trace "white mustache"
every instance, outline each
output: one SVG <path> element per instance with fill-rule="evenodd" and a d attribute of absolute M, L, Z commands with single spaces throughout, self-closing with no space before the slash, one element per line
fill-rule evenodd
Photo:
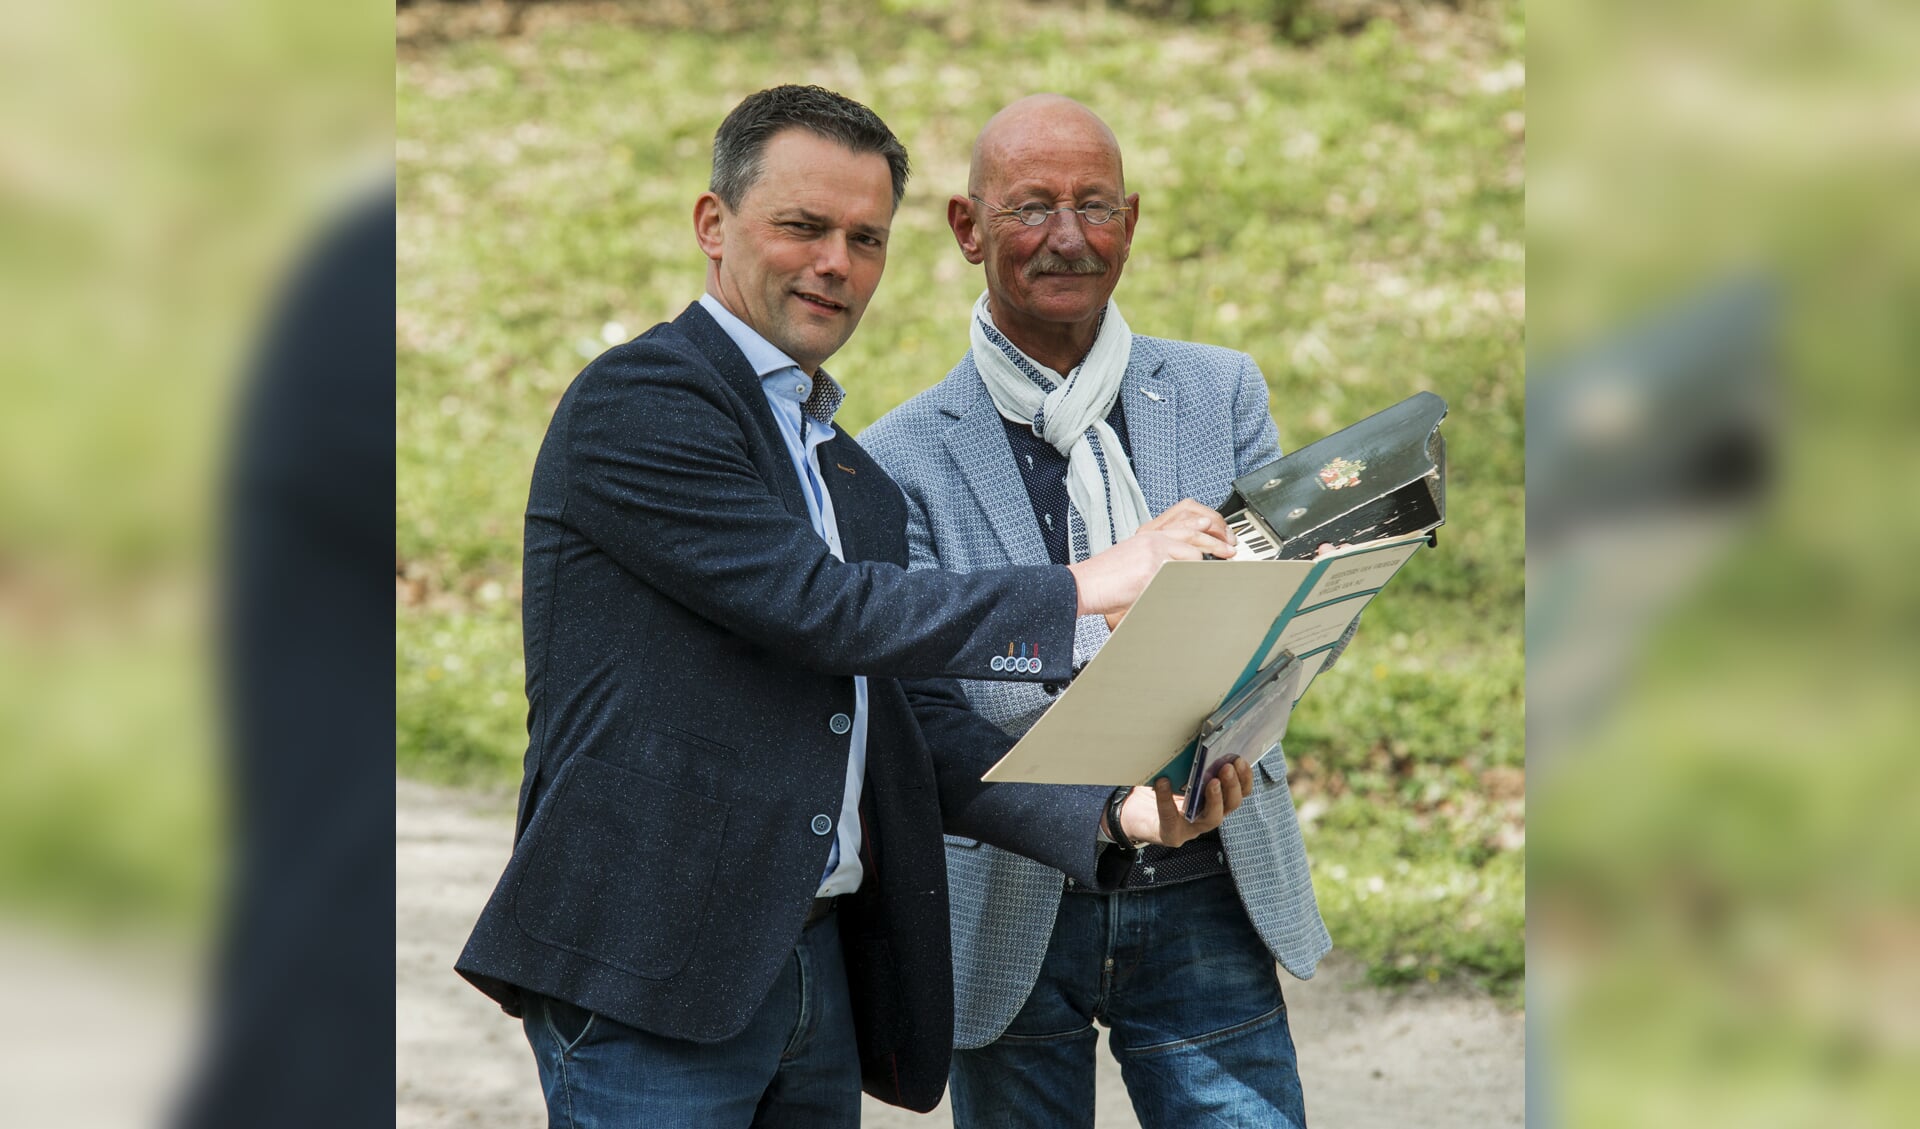
<path fill-rule="evenodd" d="M 1041 273 L 1084 275 L 1104 274 L 1108 269 L 1108 265 L 1104 259 L 1092 253 L 1072 259 L 1068 259 L 1048 251 L 1040 251 L 1023 268 L 1024 277 L 1030 279 Z"/>

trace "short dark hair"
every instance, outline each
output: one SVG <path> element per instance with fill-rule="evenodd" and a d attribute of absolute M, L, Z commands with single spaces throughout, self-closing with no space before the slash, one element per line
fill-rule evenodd
<path fill-rule="evenodd" d="M 710 189 L 730 208 L 736 208 L 762 175 L 764 148 L 775 135 L 789 128 L 803 128 L 823 138 L 840 143 L 855 153 L 874 153 L 886 158 L 891 175 L 893 203 L 896 209 L 903 196 L 910 169 L 907 149 L 871 109 L 842 95 L 813 85 L 781 85 L 757 92 L 744 100 L 724 119 L 715 136 Z"/>

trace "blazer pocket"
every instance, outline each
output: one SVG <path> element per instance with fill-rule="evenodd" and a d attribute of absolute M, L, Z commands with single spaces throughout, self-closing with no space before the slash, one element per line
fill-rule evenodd
<path fill-rule="evenodd" d="M 1264 776 L 1269 784 L 1285 784 L 1287 777 L 1287 765 L 1283 751 L 1279 748 L 1275 748 L 1263 756 L 1255 765 L 1256 776 Z"/>
<path fill-rule="evenodd" d="M 694 953 L 718 863 L 728 806 L 583 754 L 574 756 L 561 771 L 527 844 L 528 862 L 517 889 L 515 915 L 520 928 L 534 939 L 643 978 L 664 979 L 679 973 Z"/>
<path fill-rule="evenodd" d="M 964 848 L 977 848 L 982 845 L 980 840 L 951 835 L 942 835 L 947 847 Z"/>

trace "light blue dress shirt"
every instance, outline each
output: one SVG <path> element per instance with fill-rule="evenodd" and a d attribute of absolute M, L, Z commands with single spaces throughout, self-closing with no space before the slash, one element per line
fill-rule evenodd
<path fill-rule="evenodd" d="M 817 448 L 832 437 L 831 416 L 845 394 L 823 369 L 817 377 L 827 385 L 815 399 L 815 379 L 708 293 L 698 300 L 740 350 L 759 377 L 805 495 L 812 525 L 836 558 L 845 561 L 831 495 L 823 488 Z M 860 835 L 859 804 L 864 777 L 868 723 L 868 685 L 865 676 L 854 676 L 855 706 L 849 738 L 849 760 L 835 840 L 817 897 L 851 893 L 859 887 L 864 872 L 859 859 Z"/>

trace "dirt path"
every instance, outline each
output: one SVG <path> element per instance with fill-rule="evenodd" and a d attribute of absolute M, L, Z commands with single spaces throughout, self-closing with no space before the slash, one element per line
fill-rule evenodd
<path fill-rule="evenodd" d="M 510 799 L 478 796 L 400 780 L 396 800 L 397 953 L 397 1122 L 399 1129 L 499 1129 L 540 1125 L 544 1118 L 534 1066 L 517 1024 L 451 972 L 453 960 L 505 860 L 511 833 Z M 1310 983 L 1283 978 L 1311 1116 L 1316 1126 L 1338 1129 L 1476 1129 L 1523 1125 L 1523 1019 L 1484 998 L 1433 991 L 1392 994 L 1362 984 L 1354 969 L 1334 959 Z M 1115 1064 L 1102 1051 L 1097 1123 L 1100 1129 L 1136 1127 Z M 937 1128 L 951 1124 L 945 1108 L 921 1117 L 868 1100 L 864 1123 L 870 1129 Z"/>

